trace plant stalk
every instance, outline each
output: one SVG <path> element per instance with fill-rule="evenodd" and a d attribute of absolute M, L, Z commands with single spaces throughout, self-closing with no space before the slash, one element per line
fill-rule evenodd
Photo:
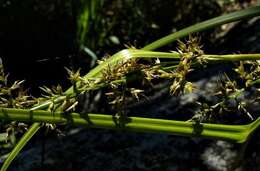
<path fill-rule="evenodd" d="M 131 117 L 127 118 L 123 121 L 121 119 L 123 118 L 116 118 L 112 115 L 98 114 L 94 114 L 90 113 L 86 114 L 70 113 L 55 112 L 55 113 L 40 110 L 36 110 L 32 111 L 24 109 L 20 109 L 0 108 L 0 119 L 21 121 L 28 122 L 43 122 L 59 124 L 85 125 L 91 128 L 121 129 L 129 131 L 142 132 L 159 133 L 163 133 L 175 135 L 179 135 L 193 137 L 197 137 L 219 139 L 241 143 L 245 142 L 249 136 L 253 131 L 259 127 L 260 123 L 260 118 L 250 124 L 246 125 L 232 125 L 212 124 L 202 123 L 188 122 L 168 120 L 160 119 L 156 119 L 137 117 Z M 122 121 L 124 125 L 123 128 L 119 126 Z"/>

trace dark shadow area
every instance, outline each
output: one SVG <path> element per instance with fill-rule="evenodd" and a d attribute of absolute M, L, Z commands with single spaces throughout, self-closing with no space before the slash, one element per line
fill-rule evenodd
<path fill-rule="evenodd" d="M 198 135 L 200 135 L 201 134 L 203 130 L 203 126 L 199 121 L 195 121 L 194 123 L 193 121 L 193 134 Z"/>
<path fill-rule="evenodd" d="M 73 56 L 75 53 L 75 48 L 74 44 L 75 38 L 75 25 L 71 15 L 68 11 L 69 10 L 67 5 L 58 1 L 47 1 L 43 2 L 31 0 L 22 1 L 12 0 L 5 3 L 9 2 L 11 4 L 4 6 L 0 6 L 0 18 L 1 22 L 0 33 L 0 56 L 3 60 L 6 72 L 10 73 L 11 80 L 26 80 L 25 86 L 30 87 L 30 89 L 38 94 L 38 87 L 44 85 L 52 85 L 63 84 L 65 87 L 68 83 L 66 76 L 65 66 L 69 68 L 73 66 Z"/>

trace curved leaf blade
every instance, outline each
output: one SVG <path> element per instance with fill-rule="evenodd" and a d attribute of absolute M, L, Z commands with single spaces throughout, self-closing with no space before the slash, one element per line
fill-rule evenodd
<path fill-rule="evenodd" d="M 260 6 L 254 6 L 256 7 L 247 8 L 247 9 L 235 12 L 210 19 L 200 23 L 187 27 L 181 30 L 174 33 L 168 35 L 145 46 L 145 47 L 141 49 L 145 50 L 153 50 L 159 48 L 168 44 L 176 40 L 186 36 L 192 33 L 199 32 L 205 30 L 222 25 L 228 23 L 254 17 L 260 15 Z"/>

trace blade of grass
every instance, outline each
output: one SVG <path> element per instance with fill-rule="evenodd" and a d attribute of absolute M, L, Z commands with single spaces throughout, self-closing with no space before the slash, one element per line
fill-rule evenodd
<path fill-rule="evenodd" d="M 6 171 L 11 163 L 20 151 L 28 142 L 39 129 L 40 127 L 40 123 L 34 123 L 23 136 L 21 139 L 11 152 L 8 156 L 3 165 L 1 168 L 1 171 Z"/>
<path fill-rule="evenodd" d="M 168 35 L 145 46 L 145 47 L 141 49 L 145 50 L 153 50 L 159 48 L 168 44 L 176 40 L 186 36 L 192 33 L 198 32 L 212 28 L 218 26 L 240 20 L 254 17 L 260 15 L 260 6 L 254 6 L 256 7 L 247 8 L 247 9 L 235 12 L 210 19 L 200 23 L 187 27 L 181 30 L 174 33 Z"/>

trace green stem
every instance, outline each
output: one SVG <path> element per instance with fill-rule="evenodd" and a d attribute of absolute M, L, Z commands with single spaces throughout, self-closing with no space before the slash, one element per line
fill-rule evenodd
<path fill-rule="evenodd" d="M 160 119 L 156 119 L 137 117 L 130 117 L 126 119 L 125 125 L 123 129 L 131 131 L 143 132 L 158 133 L 163 133 L 176 135 L 191 136 L 191 137 L 196 136 L 205 138 L 209 138 L 226 140 L 233 141 L 238 143 L 242 143 L 246 141 L 249 136 L 260 124 L 260 118 L 250 124 L 246 125 L 232 125 L 212 124 L 200 123 L 177 121 Z M 18 109 L 0 108 L 0 119 L 23 121 L 28 122 L 44 122 L 60 124 L 64 124 L 85 125 L 92 128 L 120 129 L 123 127 L 118 127 L 120 119 L 114 117 L 114 116 L 102 114 L 80 114 L 74 113 L 68 114 L 64 114 L 61 112 L 56 112 L 53 114 L 52 112 L 37 110 L 32 111 L 24 109 Z"/>
<path fill-rule="evenodd" d="M 218 55 L 204 54 L 206 55 L 202 55 L 201 58 L 203 59 L 215 61 L 219 60 L 224 61 L 233 61 L 250 60 L 260 60 L 260 54 L 240 54 L 224 55 Z"/>

